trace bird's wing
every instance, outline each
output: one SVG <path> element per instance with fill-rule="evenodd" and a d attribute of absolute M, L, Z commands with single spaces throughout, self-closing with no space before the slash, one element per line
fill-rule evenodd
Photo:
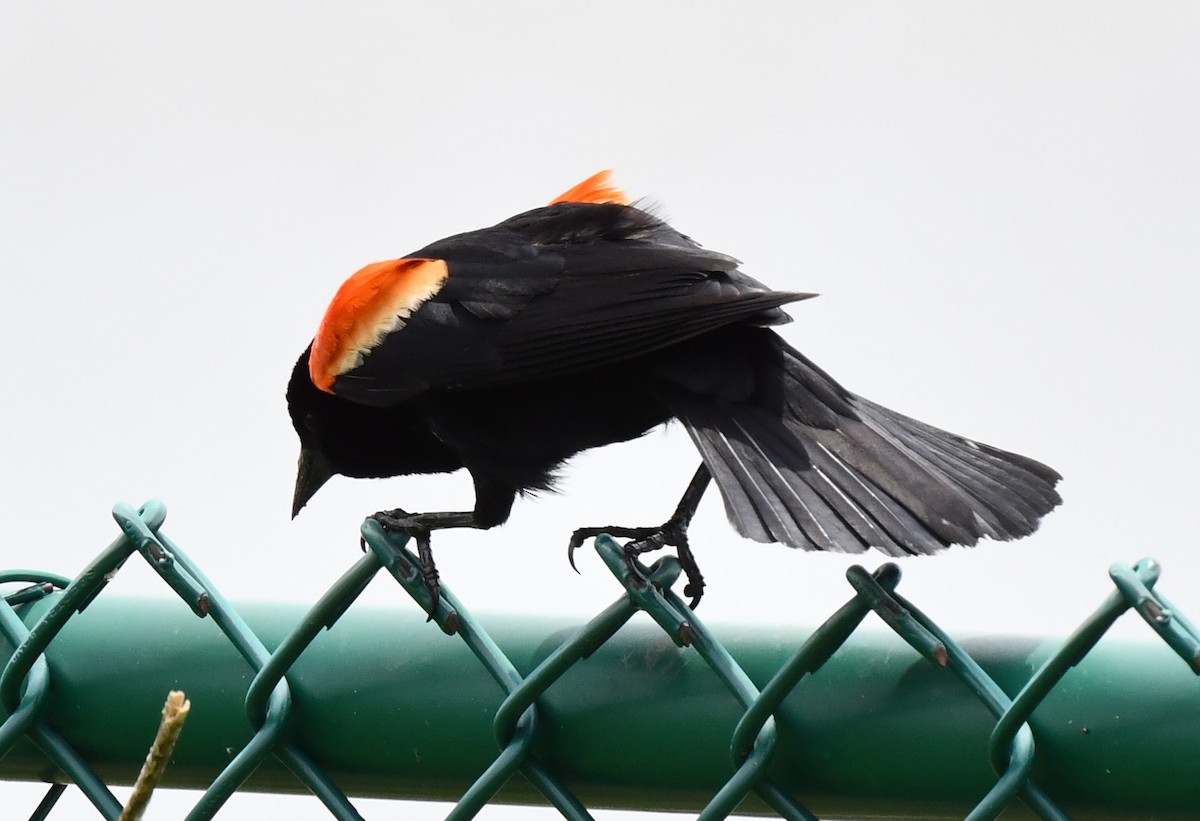
<path fill-rule="evenodd" d="M 336 297 L 315 339 L 310 369 L 318 387 L 358 403 L 390 405 L 432 389 L 468 390 L 553 377 L 624 361 L 733 323 L 776 324 L 787 319 L 778 307 L 809 295 L 771 291 L 738 271 L 734 259 L 701 248 L 642 210 L 619 205 L 565 203 L 523 214 L 493 228 L 445 239 L 407 258 L 368 266 L 349 280 Z"/>

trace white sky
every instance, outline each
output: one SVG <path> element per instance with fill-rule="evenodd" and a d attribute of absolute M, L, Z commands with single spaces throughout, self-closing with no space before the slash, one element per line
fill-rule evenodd
<path fill-rule="evenodd" d="M 693 4 L 406 6 L 383 3 L 111 3 L 5 3 L 0 19 L 0 343 L 6 352 L 2 567 L 31 566 L 73 575 L 115 536 L 111 504 L 159 496 L 170 508 L 166 528 L 231 598 L 311 602 L 357 557 L 361 518 L 379 508 L 460 509 L 472 503 L 467 476 L 331 482 L 295 523 L 288 518 L 297 445 L 282 400 L 287 377 L 338 284 L 358 267 L 537 206 L 594 171 L 611 166 L 630 195 L 652 198 L 684 233 L 745 261 L 745 271 L 778 288 L 821 292 L 823 298 L 797 305 L 783 335 L 851 389 L 923 420 L 1046 461 L 1064 474 L 1064 504 L 1032 539 L 904 562 L 903 592 L 954 633 L 1068 633 L 1108 594 L 1107 565 L 1153 554 L 1165 565 L 1162 587 L 1192 619 L 1200 618 L 1194 514 L 1200 495 L 1195 407 L 1200 195 L 1200 10 L 1188 3 L 777 4 L 770 12 Z M 437 534 L 434 547 L 445 582 L 476 612 L 557 612 L 581 622 L 619 594 L 594 554 L 581 555 L 582 577 L 569 571 L 563 549 L 574 526 L 662 521 L 698 462 L 685 434 L 676 429 L 576 459 L 559 495 L 520 503 L 502 530 Z M 843 568 L 885 559 L 804 554 L 739 540 L 712 494 L 693 527 L 693 544 L 709 582 L 705 619 L 816 624 L 850 595 Z M 315 800 L 238 797 L 227 816 L 283 807 L 295 821 L 326 817 Z M 112 593 L 163 595 L 157 577 L 130 564 Z M 37 800 L 26 786 L 2 785 L 5 806 L 27 814 Z M 195 797 L 162 794 L 149 817 L 178 817 Z M 372 585 L 371 602 L 414 607 L 394 585 Z M 366 816 L 393 816 L 395 804 L 361 801 Z M 417 806 L 405 818 L 440 818 L 445 807 Z M 484 818 L 530 817 L 530 812 L 494 808 Z M 61 817 L 88 817 L 78 796 Z"/>

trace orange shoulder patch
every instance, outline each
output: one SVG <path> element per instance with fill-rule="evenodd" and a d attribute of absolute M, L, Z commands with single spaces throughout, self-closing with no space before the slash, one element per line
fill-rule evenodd
<path fill-rule="evenodd" d="M 631 201 L 624 191 L 610 183 L 612 170 L 603 170 L 581 182 L 550 202 L 549 205 L 568 202 L 577 203 L 611 203 L 623 205 L 630 205 Z"/>
<path fill-rule="evenodd" d="M 396 259 L 370 264 L 355 273 L 340 287 L 329 306 L 314 338 L 309 364 L 311 381 L 322 390 L 333 394 L 334 379 L 361 364 L 365 356 L 389 334 L 403 327 L 407 318 L 424 302 L 438 292 L 448 275 L 446 261 L 433 259 Z"/>

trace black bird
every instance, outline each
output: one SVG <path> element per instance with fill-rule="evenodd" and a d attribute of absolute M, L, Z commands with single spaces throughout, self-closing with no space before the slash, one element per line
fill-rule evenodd
<path fill-rule="evenodd" d="M 438 580 L 429 545 L 430 531 L 450 527 L 490 528 L 507 521 L 516 494 L 552 488 L 558 466 L 580 451 L 638 437 L 674 418 L 688 431 L 703 461 L 673 516 L 662 526 L 585 528 L 575 532 L 569 549 L 602 531 L 629 538 L 628 557 L 668 544 L 677 548 L 695 606 L 704 583 L 688 546 L 686 528 L 710 479 L 715 480 L 736 531 L 750 539 L 812 550 L 859 552 L 872 546 L 892 556 L 932 553 L 952 544 L 974 545 L 982 536 L 1006 541 L 1029 534 L 1061 500 L 1055 489 L 1060 474 L 1039 462 L 946 432 L 895 412 L 847 391 L 770 329 L 790 320 L 780 307 L 813 295 L 772 290 L 738 270 L 735 258 L 704 249 L 651 213 L 631 204 L 602 171 L 550 203 L 490 227 L 442 239 L 404 258 L 367 265 L 339 288 L 311 344 L 296 363 L 287 391 L 289 411 L 301 444 L 293 517 L 333 474 L 367 478 L 469 470 L 476 488 L 473 510 L 411 514 L 399 509 L 374 515 L 386 527 L 413 535 L 436 606 Z"/>

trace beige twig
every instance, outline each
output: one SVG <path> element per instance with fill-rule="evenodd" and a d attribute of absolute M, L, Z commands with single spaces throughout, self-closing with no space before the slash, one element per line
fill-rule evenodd
<path fill-rule="evenodd" d="M 156 737 L 134 786 L 132 793 L 118 821 L 136 821 L 142 817 L 157 784 L 164 772 L 180 735 L 191 706 L 182 691 L 170 691 L 162 712 L 162 719 Z"/>

